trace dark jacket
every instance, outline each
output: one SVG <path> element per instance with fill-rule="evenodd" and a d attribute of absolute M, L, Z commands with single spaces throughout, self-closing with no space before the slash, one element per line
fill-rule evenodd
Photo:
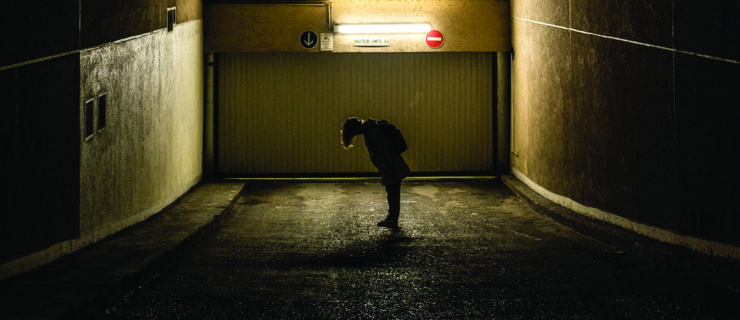
<path fill-rule="evenodd" d="M 362 129 L 362 133 L 364 137 L 365 144 L 370 156 L 370 160 L 380 173 L 382 186 L 396 183 L 401 181 L 410 174 L 410 169 L 401 154 L 390 151 L 389 144 L 375 120 L 371 119 L 367 119 L 363 125 Z"/>

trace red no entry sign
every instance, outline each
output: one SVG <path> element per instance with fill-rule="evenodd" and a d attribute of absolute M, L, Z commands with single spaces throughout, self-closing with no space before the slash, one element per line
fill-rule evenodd
<path fill-rule="evenodd" d="M 439 48 L 444 44 L 444 37 L 442 33 L 440 31 L 436 30 L 430 30 L 426 35 L 426 42 L 429 47 L 434 49 Z"/>

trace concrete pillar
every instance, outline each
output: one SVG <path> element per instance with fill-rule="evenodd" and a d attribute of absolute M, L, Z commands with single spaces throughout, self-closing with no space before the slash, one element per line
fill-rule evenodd
<path fill-rule="evenodd" d="M 212 179 L 216 178 L 215 148 L 215 119 L 214 115 L 215 89 L 215 55 L 212 53 L 206 53 L 206 69 L 205 94 L 204 113 L 203 117 L 204 121 L 203 136 L 203 171 L 204 179 Z"/>
<path fill-rule="evenodd" d="M 510 135 L 511 105 L 511 52 L 497 52 L 497 95 L 498 99 L 497 106 L 497 148 L 496 175 L 506 174 L 510 173 Z"/>

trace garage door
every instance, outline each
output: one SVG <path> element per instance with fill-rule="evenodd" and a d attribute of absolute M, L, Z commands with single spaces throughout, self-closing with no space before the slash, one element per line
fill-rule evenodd
<path fill-rule="evenodd" d="M 495 90 L 493 53 L 397 53 L 391 54 L 341 53 L 229 53 L 217 55 L 217 158 L 219 173 L 226 176 L 343 175 L 376 171 L 370 163 L 361 136 L 356 141 L 357 148 L 346 151 L 340 146 L 340 130 L 344 119 L 353 116 L 363 118 L 386 119 L 396 124 L 403 132 L 410 147 L 404 155 L 413 171 L 427 173 L 491 172 L 494 161 L 494 113 L 493 94 Z"/>

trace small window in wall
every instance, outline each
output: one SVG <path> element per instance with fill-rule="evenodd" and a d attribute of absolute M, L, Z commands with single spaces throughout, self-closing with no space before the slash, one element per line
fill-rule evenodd
<path fill-rule="evenodd" d="M 174 30 L 174 26 L 176 23 L 176 7 L 172 7 L 167 9 L 167 28 L 168 32 L 172 31 Z"/>
<path fill-rule="evenodd" d="M 107 115 L 106 112 L 107 108 L 106 99 L 106 94 L 101 94 L 103 95 L 98 96 L 97 100 L 98 116 L 97 126 L 97 130 L 100 131 L 106 128 Z"/>
<path fill-rule="evenodd" d="M 95 99 L 91 99 L 86 101 L 84 105 L 84 125 L 85 141 L 91 140 L 95 132 L 94 125 L 95 125 L 94 120 L 94 105 Z"/>

